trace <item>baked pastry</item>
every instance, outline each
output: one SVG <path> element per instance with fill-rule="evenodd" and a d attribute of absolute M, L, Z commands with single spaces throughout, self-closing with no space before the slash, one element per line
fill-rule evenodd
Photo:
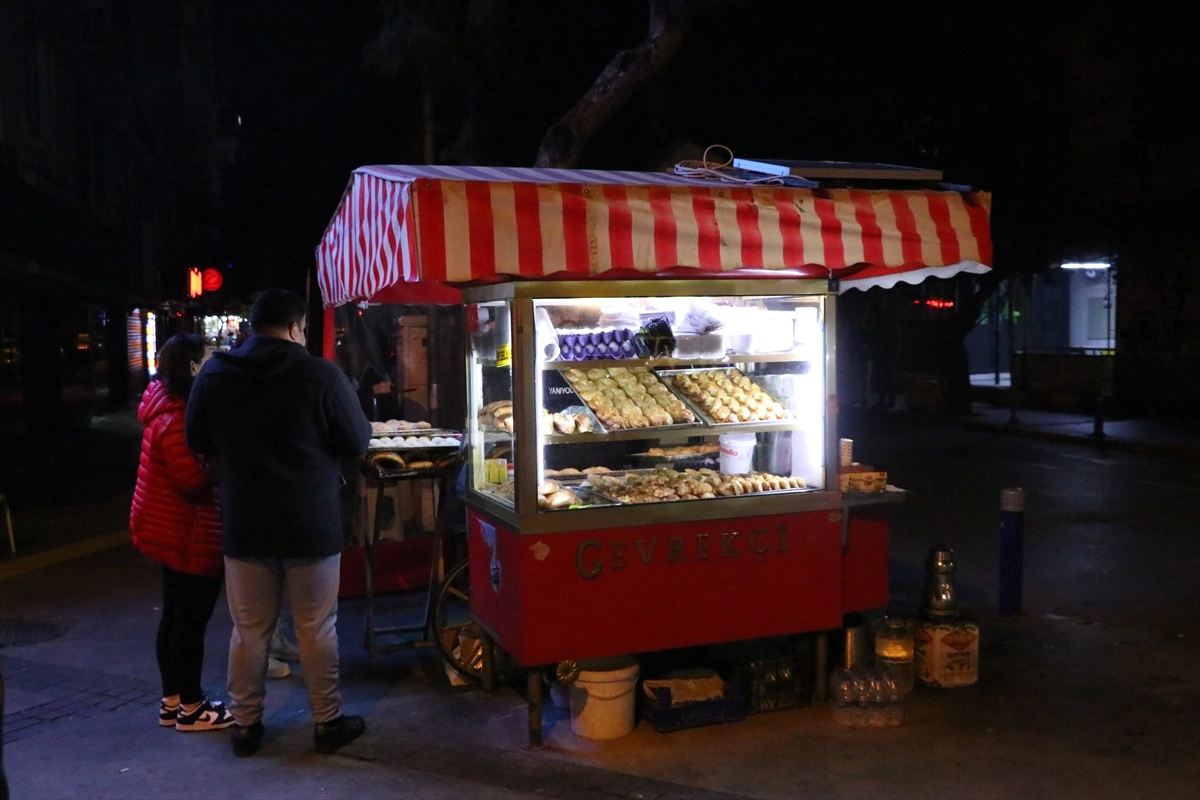
<path fill-rule="evenodd" d="M 372 467 L 379 470 L 403 470 L 406 466 L 405 462 L 398 454 L 390 452 L 372 454 L 368 459 L 368 464 Z"/>
<path fill-rule="evenodd" d="M 409 468 L 414 470 L 425 469 L 433 468 L 433 462 L 426 460 L 419 461 L 414 461 L 409 463 Z"/>

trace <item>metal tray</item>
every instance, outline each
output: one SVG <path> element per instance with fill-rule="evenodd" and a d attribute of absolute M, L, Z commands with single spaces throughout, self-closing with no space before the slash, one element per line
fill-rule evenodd
<path fill-rule="evenodd" d="M 389 445 L 373 447 L 369 447 L 367 453 L 390 452 L 444 451 L 447 450 L 457 450 L 461 448 L 461 443 L 447 445 L 414 445 L 410 446 L 398 445 Z"/>
<path fill-rule="evenodd" d="M 632 458 L 638 458 L 646 460 L 653 459 L 662 462 L 667 462 L 671 463 L 699 459 L 709 459 L 718 458 L 720 453 L 718 446 L 714 446 L 713 450 L 705 452 L 699 452 L 680 454 L 652 454 L 648 452 L 628 454 Z"/>
<path fill-rule="evenodd" d="M 397 431 L 372 431 L 371 438 L 403 436 L 401 437 L 416 436 L 450 436 L 461 437 L 464 432 L 448 429 L 433 428 L 431 429 L 421 429 Z"/>
<path fill-rule="evenodd" d="M 538 508 L 538 512 L 557 512 L 592 507 L 608 507 L 622 504 L 594 490 L 589 485 L 579 484 L 573 484 L 568 486 L 564 486 L 577 494 L 582 502 L 577 505 L 570 505 L 560 508 Z M 554 480 L 558 482 L 554 477 L 547 480 Z"/>
<path fill-rule="evenodd" d="M 813 487 L 791 489 L 771 490 L 743 494 L 736 497 L 764 497 L 788 494 L 811 493 L 820 490 Z M 591 490 L 593 494 L 603 497 L 619 505 L 650 505 L 654 503 L 646 503 L 626 504 L 592 486 Z M 619 477 L 629 474 L 643 474 L 655 472 L 655 469 L 642 469 L 638 470 L 629 470 L 618 473 L 606 473 L 610 476 Z M 715 497 L 702 499 L 714 500 L 731 499 L 721 495 Z M 690 502 L 685 500 L 676 500 L 674 501 L 659 501 L 662 502 Z M 692 500 L 699 500 L 703 498 L 692 498 Z"/>
<path fill-rule="evenodd" d="M 766 420 L 754 419 L 745 421 L 721 422 L 715 420 L 697 403 L 675 386 L 673 380 L 663 380 L 664 385 L 677 397 L 708 427 L 724 430 L 759 424 L 774 424 L 786 422 L 795 418 L 786 418 L 782 420 Z M 654 369 L 655 374 L 660 377 L 684 374 L 692 374 L 737 369 L 732 367 L 700 367 L 698 368 L 664 369 Z M 739 369 L 737 371 L 752 381 L 760 390 L 774 401 L 782 403 L 764 387 L 754 380 L 752 376 Z"/>
<path fill-rule="evenodd" d="M 596 415 L 596 411 L 579 396 L 580 403 L 587 408 L 588 412 L 591 414 L 596 425 L 596 432 L 609 433 L 620 431 L 671 431 L 702 427 L 704 424 L 699 416 L 695 422 L 685 423 L 674 423 L 667 425 L 621 428 L 608 429 Z M 571 386 L 578 396 L 578 390 L 570 379 L 563 372 L 563 380 Z M 678 396 L 670 386 L 666 386 L 667 390 Z M 689 410 L 695 415 L 695 409 L 688 405 Z M 650 374 L 654 374 L 654 370 L 650 370 Z M 659 379 L 659 383 L 665 383 Z"/>

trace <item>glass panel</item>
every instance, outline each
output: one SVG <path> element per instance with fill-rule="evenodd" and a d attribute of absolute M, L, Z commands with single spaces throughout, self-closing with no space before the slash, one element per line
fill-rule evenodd
<path fill-rule="evenodd" d="M 552 299 L 534 300 L 536 379 L 541 404 L 538 463 L 539 507 L 547 511 L 594 505 L 710 499 L 760 492 L 810 491 L 825 488 L 826 397 L 825 302 L 823 295 L 752 297 L 661 297 Z"/>
<path fill-rule="evenodd" d="M 515 456 L 512 360 L 511 309 L 506 301 L 470 304 L 466 308 L 469 349 L 469 398 L 468 431 L 471 457 L 470 464 L 471 485 L 473 489 L 511 507 L 515 507 L 513 479 Z"/>

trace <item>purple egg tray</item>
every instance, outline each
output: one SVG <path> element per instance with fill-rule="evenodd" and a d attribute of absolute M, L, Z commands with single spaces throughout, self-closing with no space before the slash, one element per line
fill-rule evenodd
<path fill-rule="evenodd" d="M 559 361 L 570 361 L 614 360 L 638 358 L 644 356 L 644 348 L 637 336 L 637 331 L 630 329 L 615 329 L 609 330 L 557 334 L 560 351 Z"/>

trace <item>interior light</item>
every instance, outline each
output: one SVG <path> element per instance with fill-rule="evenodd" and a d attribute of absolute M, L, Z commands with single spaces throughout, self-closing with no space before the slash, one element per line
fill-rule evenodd
<path fill-rule="evenodd" d="M 1106 270 L 1111 268 L 1111 264 L 1106 262 L 1065 262 L 1060 265 L 1060 269 L 1093 270 Z"/>

